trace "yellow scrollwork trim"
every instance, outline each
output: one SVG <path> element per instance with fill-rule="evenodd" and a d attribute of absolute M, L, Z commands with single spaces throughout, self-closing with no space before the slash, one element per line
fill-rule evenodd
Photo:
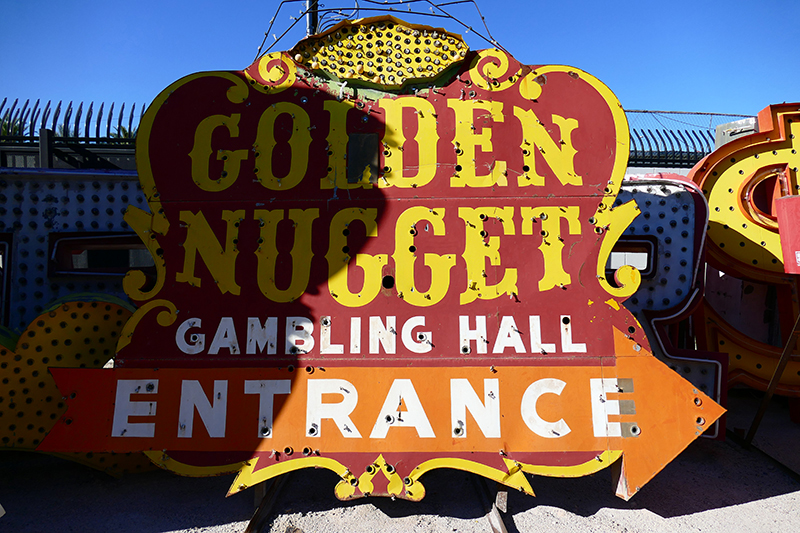
<path fill-rule="evenodd" d="M 344 465 L 333 459 L 316 456 L 283 461 L 256 471 L 255 467 L 260 459 L 256 457 L 245 463 L 243 468 L 238 473 L 228 492 L 228 496 L 235 494 L 257 484 L 286 473 L 306 468 L 325 468 L 336 473 L 352 486 L 350 480 L 355 478 Z"/>
<path fill-rule="evenodd" d="M 148 280 L 141 270 L 130 270 L 123 279 L 123 288 L 128 296 L 135 301 L 143 301 L 155 298 L 163 287 L 166 275 L 166 268 L 164 258 L 156 252 L 161 248 L 155 234 L 166 234 L 168 227 L 168 223 L 162 224 L 166 226 L 157 231 L 156 227 L 163 217 L 156 217 L 134 206 L 129 206 L 125 213 L 124 218 L 129 225 L 138 235 L 153 258 L 156 269 L 156 281 L 154 287 L 149 291 L 143 293 L 142 289 Z"/>
<path fill-rule="evenodd" d="M 543 476 L 572 478 L 586 476 L 597 472 L 609 466 L 622 456 L 622 450 L 607 450 L 598 455 L 596 458 L 581 464 L 570 466 L 554 466 L 532 465 L 523 464 L 521 468 L 523 472 Z"/>
<path fill-rule="evenodd" d="M 177 474 L 182 476 L 193 477 L 207 477 L 228 474 L 236 472 L 242 468 L 246 463 L 242 462 L 227 465 L 211 466 L 196 466 L 183 463 L 172 458 L 164 452 L 156 451 L 143 451 L 151 462 L 160 468 Z"/>
<path fill-rule="evenodd" d="M 619 191 L 624 177 L 629 155 L 630 135 L 627 118 L 621 105 L 611 90 L 597 78 L 577 68 L 557 65 L 549 65 L 538 68 L 523 80 L 527 84 L 525 92 L 530 96 L 538 94 L 538 90 L 532 91 L 536 82 L 528 79 L 531 75 L 542 76 L 551 73 L 566 73 L 587 83 L 599 93 L 608 106 L 613 119 L 616 147 L 611 174 L 604 188 L 604 195 L 593 217 L 596 230 L 603 238 L 596 268 L 596 274 L 601 286 L 611 295 L 618 298 L 627 298 L 637 290 L 641 281 L 641 274 L 635 269 L 628 266 L 620 268 L 616 274 L 619 287 L 612 287 L 605 278 L 605 266 L 614 245 L 633 219 L 638 216 L 639 210 L 634 201 L 611 209 Z"/>
<path fill-rule="evenodd" d="M 506 466 L 510 469 L 506 472 L 476 462 L 459 458 L 439 458 L 426 461 L 416 467 L 408 477 L 412 482 L 410 486 L 414 487 L 419 484 L 418 479 L 427 472 L 439 468 L 450 468 L 470 472 L 495 481 L 533 496 L 535 495 L 530 483 L 521 470 L 521 464 L 505 459 Z M 417 488 L 415 493 L 410 499 L 417 501 L 424 496 L 424 488 L 420 494 Z"/>
<path fill-rule="evenodd" d="M 515 85 L 518 81 L 518 77 L 521 73 L 521 68 L 514 72 L 510 71 L 509 59 L 509 55 L 497 49 L 492 48 L 478 51 L 476 57 L 472 60 L 469 71 L 470 78 L 475 85 L 484 90 L 497 91 L 502 91 Z"/>
<path fill-rule="evenodd" d="M 640 211 L 635 201 L 630 201 L 612 210 L 598 211 L 595 217 L 595 227 L 602 236 L 602 240 L 596 270 L 597 279 L 604 290 L 615 297 L 624 298 L 630 297 L 639 288 L 641 281 L 641 273 L 632 266 L 624 265 L 615 272 L 617 287 L 613 287 L 606 278 L 605 266 L 613 248 L 624 231 Z"/>
<path fill-rule="evenodd" d="M 358 488 L 364 494 L 369 494 L 373 492 L 374 488 L 372 480 L 379 472 L 389 481 L 387 488 L 387 492 L 393 496 L 399 496 L 403 490 L 403 481 L 394 468 L 389 466 L 382 455 L 379 455 L 372 465 L 372 472 L 366 471 L 359 477 Z M 338 485 L 343 485 L 344 480 L 337 485 L 337 496 L 339 493 L 339 489 Z M 346 487 L 341 487 L 342 492 L 345 492 Z"/>
<path fill-rule="evenodd" d="M 258 73 L 262 80 L 256 80 L 245 70 L 245 74 L 250 84 L 256 89 L 261 92 L 268 93 L 275 93 L 280 92 L 294 85 L 297 75 L 297 67 L 294 61 L 284 52 L 274 52 L 262 56 L 258 61 Z"/>
<path fill-rule="evenodd" d="M 158 313 L 157 320 L 158 324 L 164 327 L 171 325 L 177 319 L 177 310 L 174 304 L 167 300 L 159 299 L 148 302 L 138 309 L 125 324 L 123 328 L 115 351 L 118 353 L 131 342 L 131 339 L 136 328 L 143 317 L 156 307 L 164 307 L 167 309 Z"/>
<path fill-rule="evenodd" d="M 525 473 L 551 477 L 579 477 L 592 474 L 609 466 L 622 456 L 622 450 L 606 450 L 588 462 L 569 466 L 553 466 L 524 464 L 507 458 L 503 458 L 507 471 L 487 466 L 477 462 L 459 458 L 439 458 L 426 461 L 414 468 L 410 475 L 403 481 L 394 469 L 389 468 L 383 456 L 379 455 L 372 465 L 373 472 L 366 471 L 357 477 L 343 465 L 334 459 L 321 457 L 309 457 L 280 462 L 255 471 L 259 458 L 255 458 L 245 463 L 229 490 L 228 495 L 235 494 L 257 484 L 286 473 L 306 468 L 325 468 L 338 474 L 342 479 L 335 487 L 335 495 L 342 500 L 351 499 L 357 488 L 364 494 L 372 493 L 374 487 L 372 480 L 380 471 L 389 482 L 387 491 L 391 495 L 414 501 L 422 500 L 426 493 L 424 485 L 418 479 L 431 470 L 442 468 L 450 468 L 477 474 L 533 496 L 534 492 Z"/>

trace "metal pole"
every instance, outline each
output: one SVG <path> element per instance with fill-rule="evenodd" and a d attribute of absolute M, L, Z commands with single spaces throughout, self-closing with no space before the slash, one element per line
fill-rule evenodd
<path fill-rule="evenodd" d="M 40 128 L 39 133 L 39 164 L 40 168 L 53 168 L 53 131 L 45 128 Z"/>
<path fill-rule="evenodd" d="M 800 324 L 800 315 L 799 315 L 785 345 L 780 359 L 777 365 L 761 403 L 760 407 L 753 421 L 745 438 L 745 445 L 749 446 L 752 441 L 764 415 L 768 407 L 769 403 L 787 365 L 794 347 L 796 347 L 798 331 Z"/>
<path fill-rule="evenodd" d="M 307 36 L 315 35 L 318 31 L 318 0 L 306 0 L 307 12 Z"/>

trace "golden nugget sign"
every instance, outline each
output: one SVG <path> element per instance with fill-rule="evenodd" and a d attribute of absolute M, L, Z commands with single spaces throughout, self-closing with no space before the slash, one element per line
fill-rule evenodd
<path fill-rule="evenodd" d="M 605 264 L 611 248 L 639 210 L 633 202 L 611 209 L 626 168 L 629 140 L 625 114 L 609 89 L 584 71 L 562 66 L 525 67 L 501 50 L 469 51 L 458 35 L 383 18 L 346 23 L 299 43 L 291 52 L 265 55 L 243 72 L 204 72 L 180 79 L 159 95 L 142 120 L 137 145 L 139 176 L 153 214 L 130 208 L 126 218 L 156 259 L 156 275 L 130 272 L 124 288 L 140 306 L 122 332 L 114 370 L 53 369 L 69 409 L 39 449 L 66 451 L 144 451 L 165 468 L 196 475 L 239 470 L 233 492 L 291 470 L 323 466 L 340 474 L 337 496 L 390 495 L 416 500 L 425 496 L 420 475 L 443 466 L 471 471 L 532 494 L 526 473 L 577 477 L 616 464 L 617 494 L 628 499 L 721 414 L 722 409 L 655 359 L 637 320 L 621 304 L 639 285 L 638 271 L 626 266 L 606 280 Z"/>

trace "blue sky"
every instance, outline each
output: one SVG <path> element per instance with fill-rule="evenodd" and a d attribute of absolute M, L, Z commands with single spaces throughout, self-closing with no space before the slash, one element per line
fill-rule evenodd
<path fill-rule="evenodd" d="M 659 2 L 621 0 L 497 1 L 478 4 L 495 39 L 525 64 L 568 64 L 592 73 L 610 86 L 626 109 L 667 110 L 754 114 L 772 102 L 800 101 L 800 46 L 795 35 L 800 15 L 800 0 L 672 0 Z M 167 84 L 189 73 L 208 70 L 240 70 L 251 63 L 279 3 L 275 1 L 142 0 L 135 2 L 87 0 L 0 0 L 2 27 L 0 34 L 0 98 L 142 103 L 150 102 Z M 447 10 L 477 30 L 484 30 L 473 5 L 450 6 Z M 289 15 L 298 16 L 302 3 L 286 4 L 276 19 L 272 33 L 280 35 L 292 22 Z M 303 21 L 275 49 L 287 50 L 305 34 Z M 464 35 L 462 27 L 452 20 L 428 19 L 420 21 Z M 464 36 L 473 49 L 490 47 L 471 31 Z M 326 7 L 353 6 L 352 0 L 339 3 L 322 0 Z M 416 3 L 415 8 L 429 11 L 429 4 Z"/>

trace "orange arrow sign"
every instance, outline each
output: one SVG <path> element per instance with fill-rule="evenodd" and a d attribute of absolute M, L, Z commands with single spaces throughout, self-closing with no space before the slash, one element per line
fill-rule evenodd
<path fill-rule="evenodd" d="M 572 478 L 604 469 L 621 456 L 616 494 L 627 500 L 723 413 L 723 409 L 645 351 L 634 351 L 635 343 L 617 331 L 617 357 L 598 359 L 599 364 L 562 360 L 530 366 L 399 368 L 342 367 L 290 372 L 286 369 L 120 369 L 112 370 L 52 369 L 69 409 L 38 449 L 63 452 L 165 450 L 175 458 L 192 457 L 191 452 L 209 452 L 204 461 L 220 460 L 213 452 L 248 461 L 231 489 L 237 491 L 284 472 L 313 466 L 333 469 L 344 478 L 336 493 L 342 499 L 383 492 L 413 500 L 421 498 L 425 491 L 417 478 L 432 468 L 450 467 L 474 472 L 527 492 L 534 492 L 521 472 Z M 384 470 L 386 486 L 376 488 L 376 469 Z"/>

